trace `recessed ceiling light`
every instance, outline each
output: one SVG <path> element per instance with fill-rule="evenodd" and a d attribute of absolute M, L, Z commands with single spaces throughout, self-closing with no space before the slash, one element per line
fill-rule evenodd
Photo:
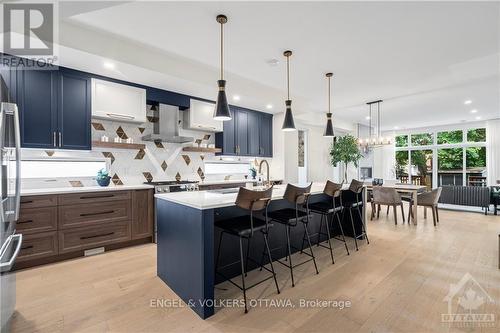
<path fill-rule="evenodd" d="M 372 118 L 370 116 L 366 116 L 365 118 L 366 120 L 370 120 Z"/>
<path fill-rule="evenodd" d="M 465 105 L 470 105 L 472 102 L 472 100 L 467 100 L 465 101 L 464 102 Z"/>
<path fill-rule="evenodd" d="M 267 64 L 273 67 L 275 67 L 279 64 L 279 60 L 277 59 L 270 59 L 266 61 Z"/>
<path fill-rule="evenodd" d="M 478 110 L 477 109 L 473 109 L 469 112 L 473 114 L 478 112 Z"/>
<path fill-rule="evenodd" d="M 482 117 L 480 116 L 476 116 L 475 119 L 477 120 L 481 120 Z"/>
<path fill-rule="evenodd" d="M 239 101 L 240 100 L 240 96 L 238 95 L 233 95 L 233 100 L 235 101 Z"/>
<path fill-rule="evenodd" d="M 104 68 L 112 70 L 115 69 L 115 64 L 111 62 L 107 61 L 103 63 L 103 66 Z"/>
<path fill-rule="evenodd" d="M 398 126 L 394 126 L 394 129 L 399 129 L 399 127 Z"/>
<path fill-rule="evenodd" d="M 266 107 L 266 109 L 272 109 L 273 107 L 273 105 L 271 104 L 267 104 Z"/>

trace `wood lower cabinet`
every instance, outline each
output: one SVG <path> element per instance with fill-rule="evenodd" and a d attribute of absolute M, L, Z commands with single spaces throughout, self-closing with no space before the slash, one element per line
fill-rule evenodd
<path fill-rule="evenodd" d="M 110 191 L 53 195 L 27 196 L 22 197 L 20 215 L 17 225 L 17 231 L 23 234 L 23 244 L 15 268 L 23 268 L 74 257 L 82 256 L 85 250 L 101 247 L 108 249 L 152 241 L 154 217 L 153 189 L 125 191 Z"/>

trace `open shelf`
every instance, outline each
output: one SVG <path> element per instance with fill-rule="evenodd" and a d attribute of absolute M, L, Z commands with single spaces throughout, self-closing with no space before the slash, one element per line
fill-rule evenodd
<path fill-rule="evenodd" d="M 125 143 L 108 142 L 96 141 L 92 141 L 92 147 L 110 148 L 119 149 L 135 149 L 133 150 L 141 149 L 145 149 L 145 144 Z"/>
<path fill-rule="evenodd" d="M 222 150 L 219 148 L 211 148 L 193 147 L 183 147 L 183 151 L 191 152 L 210 153 L 220 153 Z"/>

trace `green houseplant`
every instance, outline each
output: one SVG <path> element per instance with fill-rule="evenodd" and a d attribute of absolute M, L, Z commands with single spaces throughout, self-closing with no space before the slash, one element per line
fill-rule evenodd
<path fill-rule="evenodd" d="M 345 135 L 345 136 L 337 138 L 336 142 L 333 142 L 330 148 L 330 161 L 332 166 L 336 167 L 341 162 L 344 166 L 344 177 L 343 181 L 347 183 L 347 168 L 350 163 L 354 164 L 355 167 L 358 167 L 359 160 L 363 157 L 358 147 L 357 140 L 354 136 L 350 135 Z"/>
<path fill-rule="evenodd" d="M 103 169 L 102 169 L 98 171 L 96 178 L 97 183 L 101 186 L 105 187 L 109 185 L 111 177 L 109 175 L 107 170 Z"/>

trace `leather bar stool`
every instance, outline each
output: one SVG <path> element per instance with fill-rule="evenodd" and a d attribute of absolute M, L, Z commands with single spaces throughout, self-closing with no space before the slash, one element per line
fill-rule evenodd
<path fill-rule="evenodd" d="M 321 215 L 320 224 L 317 236 L 318 234 L 317 246 L 321 246 L 330 250 L 332 264 L 334 264 L 333 248 L 331 242 L 332 237 L 330 231 L 336 218 L 339 228 L 341 232 L 341 236 L 336 236 L 332 238 L 343 241 L 348 255 L 350 254 L 348 248 L 340 218 L 343 208 L 340 193 L 343 184 L 337 184 L 328 180 L 323 191 L 324 194 L 330 198 L 327 200 L 309 204 L 309 208 L 311 212 Z M 320 239 L 323 234 L 327 237 L 327 246 L 320 243 Z M 326 233 L 323 230 L 323 224 L 325 225 Z M 305 239 L 303 239 L 302 248 L 303 248 Z M 327 223 L 324 223 L 325 219 Z"/>
<path fill-rule="evenodd" d="M 312 248 L 311 242 L 307 226 L 308 226 L 311 216 L 308 204 L 312 183 L 308 186 L 303 188 L 288 184 L 287 185 L 284 195 L 284 199 L 293 205 L 295 208 L 286 208 L 277 210 L 269 213 L 269 216 L 272 220 L 285 226 L 286 237 L 287 255 L 285 260 L 289 262 L 287 263 L 277 259 L 277 262 L 289 268 L 292 282 L 292 287 L 294 287 L 294 281 L 293 268 L 311 261 L 313 261 L 316 273 L 319 274 L 314 254 Z M 292 262 L 291 253 L 291 247 L 299 251 L 299 249 L 291 245 L 290 238 L 290 229 L 293 227 L 297 227 L 300 222 L 303 226 L 304 230 L 303 238 L 306 237 L 309 247 L 310 253 L 302 252 L 312 258 L 294 265 Z M 305 208 L 305 211 L 299 208 Z"/>
<path fill-rule="evenodd" d="M 366 231 L 360 207 L 364 206 L 363 205 L 363 200 L 362 195 L 364 183 L 353 179 L 350 184 L 349 189 L 341 192 L 342 204 L 343 208 L 342 215 L 342 221 L 346 210 L 349 214 L 355 242 L 356 251 L 358 251 L 358 244 L 357 240 L 365 237 L 368 245 L 369 241 Z M 353 211 L 356 211 L 361 221 L 361 233 L 357 236 L 354 221 Z"/>
<path fill-rule="evenodd" d="M 268 220 L 268 216 L 267 209 L 272 196 L 272 187 L 264 191 L 255 191 L 240 187 L 236 201 L 236 206 L 249 212 L 249 215 L 245 215 L 215 222 L 215 226 L 222 229 L 220 236 L 216 260 L 215 274 L 218 274 L 243 291 L 245 307 L 245 313 L 248 313 L 246 291 L 251 288 L 261 283 L 273 278 L 275 283 L 276 289 L 278 294 L 280 293 L 274 269 L 268 242 L 268 236 L 269 228 L 273 226 Z M 242 285 L 241 286 L 225 276 L 219 269 L 219 259 L 223 236 L 225 233 L 235 236 L 239 238 L 239 243 Z M 270 264 L 270 269 L 257 262 L 253 259 L 249 257 L 250 241 L 257 231 L 263 236 L 266 250 Z M 261 265 L 261 267 L 272 274 L 264 279 L 257 282 L 250 286 L 246 286 L 245 281 L 245 277 L 247 272 L 248 260 L 250 260 Z M 243 242 L 245 238 L 247 241 L 247 249 L 246 260 L 244 259 Z M 253 216 L 258 212 L 263 212 L 263 219 Z M 221 267 L 222 269 L 233 264 L 231 264 Z"/>

